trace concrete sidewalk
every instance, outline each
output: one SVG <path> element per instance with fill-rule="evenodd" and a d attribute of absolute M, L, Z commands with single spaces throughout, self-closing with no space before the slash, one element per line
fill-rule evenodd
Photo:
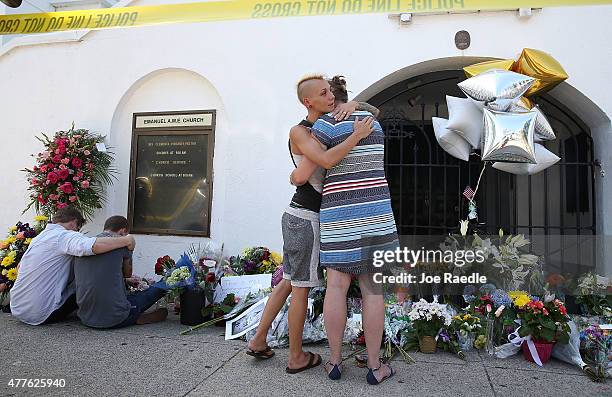
<path fill-rule="evenodd" d="M 275 358 L 265 361 L 257 361 L 245 354 L 246 343 L 242 341 L 224 341 L 224 328 L 214 326 L 182 336 L 178 333 L 187 327 L 180 325 L 177 315 L 171 315 L 165 323 L 103 331 L 86 328 L 75 321 L 46 326 L 32 327 L 23 324 L 7 314 L 0 314 L 0 396 L 44 395 L 113 396 L 135 395 L 176 396 L 234 396 L 276 395 L 291 396 L 397 396 L 575 396 L 580 395 L 597 396 L 612 395 L 612 383 L 602 384 L 593 383 L 576 367 L 554 360 L 540 368 L 525 361 L 521 355 L 502 360 L 490 358 L 477 352 L 470 352 L 465 362 L 443 351 L 432 355 L 411 353 L 417 364 L 408 365 L 398 358 L 393 363 L 398 375 L 379 386 L 368 386 L 365 381 L 366 371 L 355 366 L 352 359 L 346 362 L 342 380 L 335 382 L 327 379 L 320 367 L 293 376 L 285 373 L 287 349 L 277 349 Z M 11 378 L 25 378 L 66 379 L 65 388 L 12 388 L 7 385 Z M 306 348 L 327 358 L 325 345 L 313 345 Z"/>

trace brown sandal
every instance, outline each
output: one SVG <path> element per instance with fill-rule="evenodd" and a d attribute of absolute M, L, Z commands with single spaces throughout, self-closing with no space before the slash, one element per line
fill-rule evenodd
<path fill-rule="evenodd" d="M 253 357 L 260 359 L 264 359 L 264 360 L 272 358 L 275 354 L 275 353 L 268 345 L 265 350 L 259 351 L 251 350 L 247 350 L 246 354 Z"/>
<path fill-rule="evenodd" d="M 303 367 L 294 369 L 287 367 L 286 368 L 286 372 L 290 374 L 296 374 L 312 368 L 316 367 L 321 364 L 322 360 L 320 355 L 318 354 L 314 354 L 310 352 L 306 352 L 310 355 L 309 361 L 307 365 Z"/>

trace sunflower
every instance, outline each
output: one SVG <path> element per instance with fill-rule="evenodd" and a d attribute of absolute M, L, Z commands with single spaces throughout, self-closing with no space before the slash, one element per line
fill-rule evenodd
<path fill-rule="evenodd" d="M 6 275 L 7 278 L 11 281 L 15 281 L 17 277 L 18 272 L 16 267 L 9 270 L 8 271 Z"/>

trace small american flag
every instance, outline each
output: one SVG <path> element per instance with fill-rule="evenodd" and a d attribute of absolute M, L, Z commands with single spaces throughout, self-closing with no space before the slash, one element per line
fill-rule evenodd
<path fill-rule="evenodd" d="M 475 193 L 470 186 L 467 186 L 463 192 L 463 196 L 467 198 L 465 199 L 472 200 L 473 198 Z"/>

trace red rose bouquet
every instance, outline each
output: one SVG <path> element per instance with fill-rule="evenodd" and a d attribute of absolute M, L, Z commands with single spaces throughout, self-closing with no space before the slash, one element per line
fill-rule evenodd
<path fill-rule="evenodd" d="M 155 274 L 163 276 L 169 275 L 170 271 L 175 268 L 175 262 L 170 256 L 166 255 L 165 256 L 158 258 L 155 265 Z"/>
<path fill-rule="evenodd" d="M 37 164 L 31 169 L 26 169 L 31 201 L 24 212 L 33 207 L 39 213 L 49 216 L 59 208 L 72 205 L 79 209 L 87 219 L 91 219 L 96 209 L 102 208 L 105 201 L 104 190 L 107 185 L 112 183 L 115 171 L 111 166 L 113 160 L 112 153 L 106 151 L 102 144 L 105 137 L 92 134 L 88 130 L 80 129 L 74 130 L 74 124 L 70 130 L 56 132 L 52 138 L 44 134 L 42 138 L 38 138 L 45 147 L 43 151 L 34 156 Z"/>

